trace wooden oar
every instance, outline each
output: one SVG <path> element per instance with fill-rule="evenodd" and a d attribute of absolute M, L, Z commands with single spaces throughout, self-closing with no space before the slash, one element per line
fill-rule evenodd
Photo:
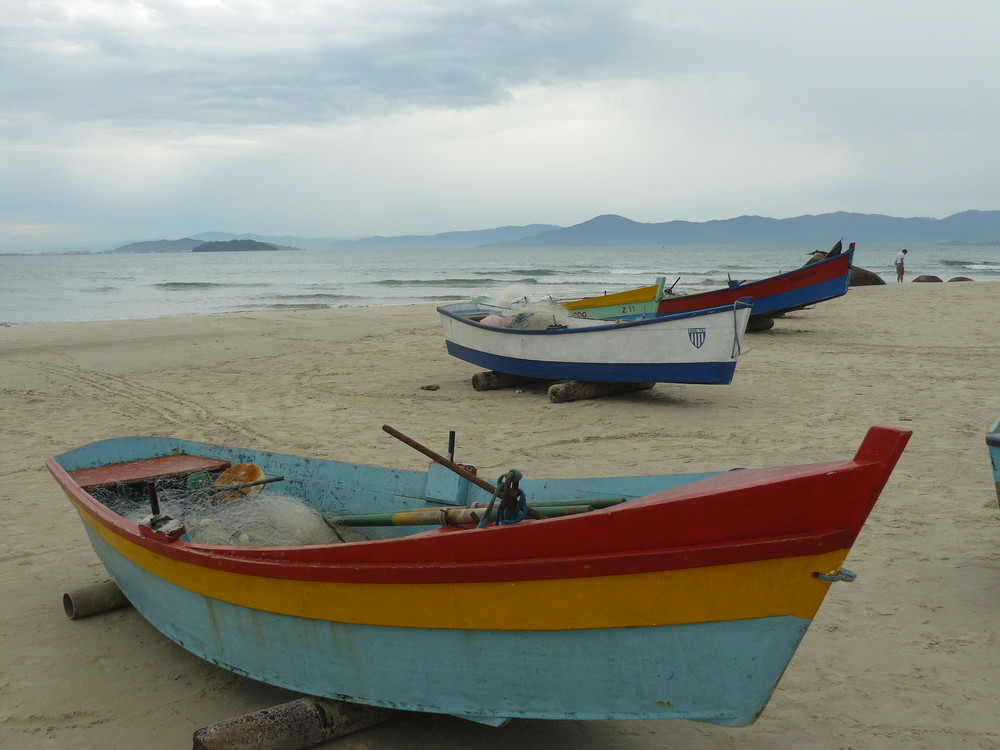
<path fill-rule="evenodd" d="M 274 476 L 252 482 L 224 485 L 216 487 L 210 487 L 203 490 L 214 494 L 248 488 L 285 480 L 283 476 Z"/>
<path fill-rule="evenodd" d="M 444 466 L 492 495 L 498 492 L 497 488 L 482 479 L 467 469 L 462 465 L 448 459 L 429 448 L 418 443 L 414 440 L 388 425 L 384 424 L 382 428 L 384 431 L 427 456 L 436 462 Z M 527 511 L 528 515 L 533 518 L 545 518 L 530 506 Z"/>
<path fill-rule="evenodd" d="M 437 462 L 484 490 L 492 494 L 496 492 L 495 487 L 471 472 L 463 466 L 450 460 L 412 439 L 388 425 L 384 424 L 382 428 L 384 431 Z"/>

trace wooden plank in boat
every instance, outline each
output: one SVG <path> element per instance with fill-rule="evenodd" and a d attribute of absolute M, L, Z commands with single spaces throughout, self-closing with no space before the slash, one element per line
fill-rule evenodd
<path fill-rule="evenodd" d="M 186 476 L 195 472 L 205 471 L 210 472 L 223 470 L 231 466 L 228 461 L 183 454 L 177 454 L 162 457 L 126 462 L 70 471 L 69 475 L 84 489 L 114 486 L 120 484 L 128 484 L 148 482 L 166 478 Z"/>

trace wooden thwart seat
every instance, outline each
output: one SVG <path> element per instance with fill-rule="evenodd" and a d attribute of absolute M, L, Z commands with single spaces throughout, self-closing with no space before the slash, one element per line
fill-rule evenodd
<path fill-rule="evenodd" d="M 133 484 L 149 482 L 167 478 L 182 477 L 198 472 L 209 472 L 222 471 L 230 466 L 231 462 L 186 454 L 172 455 L 76 470 L 67 473 L 84 489 L 107 487 L 123 484 Z"/>

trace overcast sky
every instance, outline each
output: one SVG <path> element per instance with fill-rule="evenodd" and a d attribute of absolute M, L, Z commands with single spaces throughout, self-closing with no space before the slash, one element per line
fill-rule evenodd
<path fill-rule="evenodd" d="M 535 223 L 572 225 L 609 212 L 644 222 L 721 219 L 750 214 L 779 218 L 836 211 L 941 217 L 967 209 L 1000 210 L 1000 2 L 687 0 L 0 0 L 0 250 L 84 247 L 183 236 L 209 231 L 316 237 L 423 234 Z"/>

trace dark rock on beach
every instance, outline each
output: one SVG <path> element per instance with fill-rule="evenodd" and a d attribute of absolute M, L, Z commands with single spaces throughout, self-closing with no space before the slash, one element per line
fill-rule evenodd
<path fill-rule="evenodd" d="M 852 265 L 849 281 L 849 287 L 858 286 L 881 285 L 887 284 L 883 279 L 874 272 Z M 834 253 L 830 253 L 823 251 L 814 251 L 804 265 L 809 265 L 825 259 Z"/>
<path fill-rule="evenodd" d="M 936 282 L 940 282 L 944 281 L 940 277 L 933 275 L 919 275 L 913 279 L 913 283 Z"/>
<path fill-rule="evenodd" d="M 954 277 L 948 280 L 948 282 L 958 282 L 971 281 L 973 280 L 967 277 L 963 277 L 959 276 L 961 277 Z"/>
<path fill-rule="evenodd" d="M 755 332 L 768 330 L 774 327 L 774 317 L 760 317 L 756 318 L 752 318 L 748 321 L 747 332 Z"/>
<path fill-rule="evenodd" d="M 886 283 L 879 275 L 872 271 L 855 266 L 852 266 L 849 282 L 849 287 L 859 286 L 880 285 L 885 285 Z"/>

